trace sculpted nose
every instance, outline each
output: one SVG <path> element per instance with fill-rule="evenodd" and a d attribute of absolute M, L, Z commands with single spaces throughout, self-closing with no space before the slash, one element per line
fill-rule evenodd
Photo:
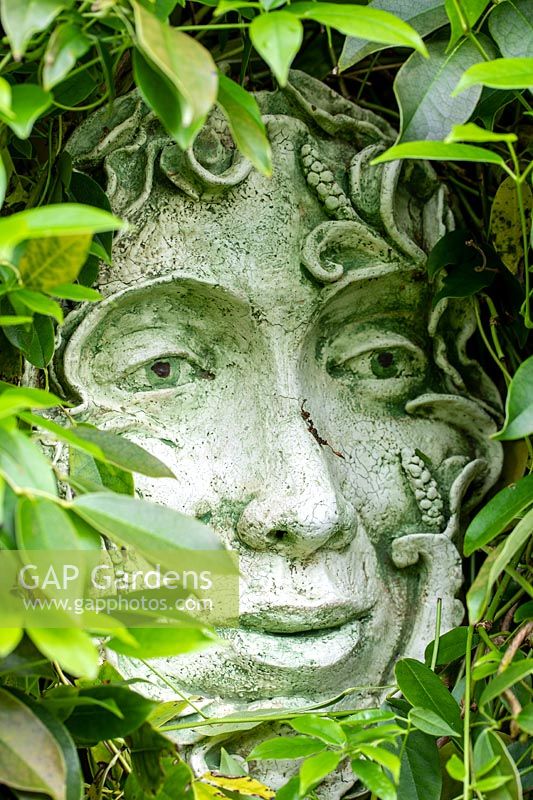
<path fill-rule="evenodd" d="M 289 557 L 299 558 L 306 557 L 322 547 L 339 549 L 347 545 L 356 534 L 356 518 L 354 509 L 338 493 L 332 480 L 327 460 L 337 456 L 323 450 L 309 433 L 298 412 L 298 418 L 289 426 L 284 426 L 282 441 L 287 443 L 281 448 L 279 432 L 269 457 L 264 459 L 263 476 L 263 488 L 250 502 L 244 510 L 237 525 L 237 534 L 240 540 L 251 548 L 258 550 L 272 550 L 282 552 Z"/>

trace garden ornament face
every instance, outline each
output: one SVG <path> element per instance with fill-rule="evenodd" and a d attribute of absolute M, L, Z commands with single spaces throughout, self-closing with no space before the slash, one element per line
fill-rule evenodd
<path fill-rule="evenodd" d="M 442 631 L 461 621 L 459 556 L 455 545 L 465 514 L 497 479 L 501 465 L 500 444 L 489 441 L 499 400 L 493 386 L 466 352 L 473 325 L 467 304 L 444 300 L 433 309 L 425 268 L 426 253 L 452 225 L 443 189 L 427 164 L 369 164 L 393 139 L 394 133 L 380 117 L 360 109 L 302 73 L 294 73 L 286 91 L 257 95 L 272 143 L 274 169 L 272 179 L 260 176 L 236 150 L 221 113 L 215 112 L 190 153 L 180 152 L 135 94 L 117 101 L 111 121 L 105 109 L 92 116 L 72 137 L 69 148 L 78 170 L 104 165 L 113 209 L 133 226 L 115 242 L 113 266 L 103 270 L 98 283 L 105 301 L 73 312 L 65 327 L 56 372 L 66 394 L 81 399 L 78 417 L 130 437 L 170 466 L 178 480 L 136 478 L 138 495 L 205 520 L 239 556 L 241 573 L 240 626 L 219 631 L 227 645 L 159 662 L 156 666 L 185 692 L 210 699 L 209 715 L 242 709 L 309 705 L 353 687 L 369 687 L 347 698 L 349 706 L 377 703 L 399 656 L 420 656 L 434 632 L 437 598 L 443 599 Z M 129 673 L 144 674 L 140 664 Z"/>

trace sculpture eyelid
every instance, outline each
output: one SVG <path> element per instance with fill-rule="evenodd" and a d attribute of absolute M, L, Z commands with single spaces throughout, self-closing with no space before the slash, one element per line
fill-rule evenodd
<path fill-rule="evenodd" d="M 398 335 L 370 340 L 366 339 L 357 343 L 343 354 L 341 358 L 331 358 L 330 363 L 336 366 L 341 366 L 345 363 L 364 354 L 382 350 L 393 349 L 400 347 L 404 349 L 408 350 L 417 356 L 425 358 L 425 355 L 422 349 L 412 341 L 402 336 Z"/>
<path fill-rule="evenodd" d="M 172 358 L 180 358 L 187 361 L 197 367 L 202 368 L 202 364 L 196 355 L 191 351 L 184 349 L 172 351 L 166 351 L 162 353 L 158 353 L 148 358 L 144 357 L 134 361 L 125 368 L 118 377 L 122 378 L 127 377 L 143 366 L 147 366 L 154 362 L 161 361 Z"/>

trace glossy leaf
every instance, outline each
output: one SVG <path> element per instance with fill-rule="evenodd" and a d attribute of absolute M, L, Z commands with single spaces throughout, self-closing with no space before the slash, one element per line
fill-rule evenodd
<path fill-rule="evenodd" d="M 500 89 L 520 89 L 533 87 L 533 57 L 530 58 L 513 58 L 507 59 L 501 58 L 473 65 L 464 72 L 453 92 L 454 97 L 464 92 L 470 91 L 473 86 L 482 85 Z"/>
<path fill-rule="evenodd" d="M 3 430 L 0 439 L 0 468 L 8 477 L 11 483 L 19 489 L 35 489 L 45 492 L 50 495 L 57 495 L 57 488 L 53 473 L 49 462 L 44 455 L 41 448 L 22 433 L 16 430 L 10 431 Z"/>
<path fill-rule="evenodd" d="M 58 743 L 50 731 L 25 703 L 13 694 L 0 687 L 0 782 L 16 789 L 46 794 L 54 800 L 65 800 L 66 766 L 64 756 Z"/>
<path fill-rule="evenodd" d="M 483 706 L 500 695 L 507 689 L 511 687 L 516 683 L 533 674 L 533 659 L 524 659 L 522 660 L 513 662 L 491 680 L 485 687 L 479 699 L 479 705 Z"/>
<path fill-rule="evenodd" d="M 176 88 L 164 74 L 146 59 L 139 50 L 135 49 L 133 53 L 133 65 L 135 81 L 144 100 L 149 107 L 153 109 L 169 134 L 180 144 L 186 144 L 186 138 L 188 134 L 187 126 L 184 127 L 181 110 L 182 100 Z"/>
<path fill-rule="evenodd" d="M 91 241 L 91 234 L 85 234 L 81 236 L 50 236 L 40 239 L 30 239 L 24 246 L 17 264 L 21 277 L 25 285 L 31 289 L 37 289 L 41 291 L 49 291 L 58 285 L 76 280 L 89 252 Z"/>
<path fill-rule="evenodd" d="M 15 413 L 24 409 L 35 408 L 47 408 L 55 406 L 61 403 L 61 400 L 55 395 L 49 392 L 38 389 L 26 387 L 12 387 L 5 383 L 6 389 L 0 392 L 0 419 Z"/>
<path fill-rule="evenodd" d="M 30 628 L 26 631 L 35 645 L 49 660 L 58 662 L 63 670 L 76 676 L 82 676 L 88 678 L 95 678 L 98 672 L 99 662 L 99 654 L 89 635 L 83 631 L 76 628 L 61 627 L 63 628 Z"/>
<path fill-rule="evenodd" d="M 441 665 L 449 663 L 465 656 L 468 636 L 468 626 L 461 626 L 453 629 L 440 636 L 438 645 L 438 649 L 436 665 Z M 427 666 L 432 661 L 434 641 L 427 645 L 425 652 L 425 660 Z M 474 634 L 472 644 L 472 649 L 478 644 L 479 640 L 478 634 Z"/>
<path fill-rule="evenodd" d="M 85 54 L 91 45 L 90 39 L 84 34 L 79 26 L 68 22 L 57 27 L 50 38 L 44 55 L 43 78 L 43 86 L 47 91 L 63 80 L 74 66 L 79 58 Z"/>
<path fill-rule="evenodd" d="M 315 754 L 325 749 L 324 742 L 308 736 L 296 736 L 286 737 L 280 736 L 274 738 L 268 739 L 257 745 L 248 756 L 248 760 L 289 759 L 297 759 Z"/>
<path fill-rule="evenodd" d="M 61 306 L 55 301 L 47 297 L 39 292 L 27 289 L 18 289 L 10 293 L 10 300 L 15 303 L 21 303 L 27 308 L 39 314 L 52 317 L 59 323 L 63 323 L 63 312 Z"/>
<path fill-rule="evenodd" d="M 7 218 L 0 219 L 0 240 L 2 244 L 2 253 L 9 255 L 14 247 L 24 240 L 44 237 L 63 236 L 79 236 L 105 231 L 117 230 L 124 227 L 124 223 L 106 211 L 89 206 L 71 203 L 60 203 L 27 210 L 12 215 Z"/>
<path fill-rule="evenodd" d="M 473 766 L 475 772 L 495 757 L 499 757 L 497 762 L 487 777 L 504 777 L 510 779 L 507 783 L 495 792 L 481 795 L 487 800 L 522 800 L 523 796 L 518 770 L 507 748 L 501 738 L 496 732 L 487 729 L 482 731 L 476 740 L 473 753 Z"/>
<path fill-rule="evenodd" d="M 424 59 L 418 53 L 413 53 L 400 69 L 393 84 L 400 111 L 401 118 L 399 142 L 426 140 L 441 140 L 449 133 L 454 125 L 465 122 L 472 114 L 481 94 L 481 88 L 471 88 L 469 92 L 459 97 L 452 97 L 451 91 L 465 70 L 481 60 L 480 53 L 470 40 L 465 40 L 455 47 L 452 52 L 447 52 L 447 43 L 441 38 L 429 43 L 428 48 L 430 59 Z"/>
<path fill-rule="evenodd" d="M 333 3 L 313 2 L 300 2 L 287 6 L 287 10 L 304 19 L 310 19 L 333 28 L 349 36 L 355 36 L 386 44 L 411 47 L 418 51 L 423 55 L 427 55 L 427 49 L 422 39 L 413 27 L 394 15 L 373 7 L 353 5 L 338 5 Z"/>
<path fill-rule="evenodd" d="M 395 781 L 398 782 L 401 764 L 399 757 L 394 753 L 387 749 L 373 744 L 361 745 L 357 747 L 357 752 L 380 764 L 391 772 Z"/>
<path fill-rule="evenodd" d="M 530 356 L 526 361 L 522 363 L 515 373 L 508 389 L 506 404 L 506 418 L 502 430 L 492 436 L 499 440 L 512 440 L 525 437 L 533 432 L 533 356 Z"/>
<path fill-rule="evenodd" d="M 452 130 L 445 139 L 446 142 L 475 142 L 479 143 L 502 142 L 516 142 L 518 137 L 513 133 L 503 133 L 495 132 L 482 128 L 474 123 L 465 123 L 467 124 L 454 126 Z"/>
<path fill-rule="evenodd" d="M 494 7 L 488 19 L 489 30 L 501 53 L 506 58 L 533 57 L 533 21 L 531 0 L 513 0 L 500 3 Z"/>
<path fill-rule="evenodd" d="M 195 126 L 204 120 L 216 99 L 218 78 L 215 64 L 209 52 L 194 38 L 164 23 L 135 3 L 134 5 L 136 29 L 139 47 L 145 55 L 166 77 L 173 84 L 181 99 L 182 126 L 196 130 Z"/>
<path fill-rule="evenodd" d="M 396 800 L 396 790 L 393 784 L 378 765 L 369 760 L 355 759 L 351 763 L 353 772 L 356 776 L 375 796 L 381 800 Z"/>
<path fill-rule="evenodd" d="M 90 704 L 77 705 L 66 721 L 66 726 L 78 744 L 89 745 L 94 744 L 104 739 L 122 738 L 130 734 L 142 724 L 156 707 L 156 703 L 125 686 L 109 685 L 102 685 L 79 689 L 79 699 L 90 698 L 102 701 L 113 701 L 115 709 L 112 711 L 99 705 Z M 120 716 L 116 714 L 116 709 L 120 711 Z"/>
<path fill-rule="evenodd" d="M 398 786 L 398 800 L 441 800 L 442 777 L 438 749 L 434 738 L 416 730 L 411 732 L 408 736 L 401 754 L 401 763 L 400 778 Z"/>
<path fill-rule="evenodd" d="M 495 194 L 491 210 L 490 225 L 491 234 L 494 245 L 506 267 L 515 275 L 523 258 L 523 242 L 519 207 L 516 183 L 509 175 L 499 186 Z M 522 195 L 522 201 L 526 217 L 530 217 L 533 206 L 533 195 L 527 183 L 523 183 L 520 188 Z"/>
<path fill-rule="evenodd" d="M 278 11 L 270 13 L 258 15 L 252 21 L 249 32 L 253 46 L 271 68 L 280 85 L 285 86 L 287 82 L 289 69 L 292 62 L 299 50 L 303 39 L 303 26 L 299 19 L 287 11 Z"/>
<path fill-rule="evenodd" d="M 516 718 L 516 720 L 521 729 L 526 732 L 529 736 L 533 736 L 533 703 L 529 703 L 520 711 Z"/>
<path fill-rule="evenodd" d="M 33 35 L 46 29 L 61 10 L 71 4 L 66 0 L 25 0 L 21 2 L 17 0 L 1 0 L 0 8 L 2 25 L 7 34 L 15 60 L 19 60 L 24 53 L 27 45 Z"/>
<path fill-rule="evenodd" d="M 331 772 L 337 767 L 342 757 L 341 753 L 328 750 L 306 759 L 302 764 L 299 771 L 300 779 L 300 795 L 305 796 L 311 788 L 317 785 Z"/>
<path fill-rule="evenodd" d="M 96 290 L 79 284 L 67 283 L 52 287 L 54 288 L 48 292 L 57 298 L 71 300 L 77 302 L 84 302 L 82 301 L 95 302 L 101 300 L 103 296 Z"/>
<path fill-rule="evenodd" d="M 270 176 L 272 171 L 271 150 L 264 125 L 257 102 L 253 96 L 244 90 L 241 86 L 220 73 L 219 78 L 218 102 L 226 116 L 235 143 L 240 150 L 263 175 Z"/>
<path fill-rule="evenodd" d="M 12 99 L 11 108 L 12 114 L 8 116 L 0 113 L 0 118 L 12 129 L 19 139 L 26 139 L 30 136 L 35 121 L 48 109 L 52 101 L 52 96 L 36 84 L 26 83 L 12 86 Z"/>
<path fill-rule="evenodd" d="M 445 7 L 451 26 L 451 35 L 448 47 L 452 49 L 459 39 L 466 34 L 465 28 L 471 30 L 481 15 L 488 4 L 489 0 L 469 0 L 459 5 L 456 0 L 445 0 Z"/>
<path fill-rule="evenodd" d="M 370 8 L 391 12 L 397 17 L 408 23 L 423 37 L 443 26 L 447 21 L 443 0 L 374 0 L 368 4 Z M 377 44 L 366 39 L 357 37 L 348 37 L 345 42 L 339 60 L 338 68 L 340 72 L 344 71 L 369 55 L 391 46 L 386 44 Z"/>
<path fill-rule="evenodd" d="M 126 495 L 134 496 L 134 481 L 131 473 L 99 459 L 93 457 L 86 451 L 71 447 L 69 451 L 69 480 L 77 491 L 99 492 L 104 489 Z M 91 446 L 87 442 L 87 447 Z"/>
<path fill-rule="evenodd" d="M 437 737 L 441 737 L 445 736 L 452 737 L 460 735 L 458 731 L 453 729 L 441 716 L 428 709 L 420 707 L 413 707 L 409 713 L 409 719 L 414 727 L 430 735 Z"/>
<path fill-rule="evenodd" d="M 518 481 L 504 488 L 488 501 L 470 523 L 465 534 L 463 550 L 465 556 L 471 555 L 474 551 L 483 547 L 488 544 L 512 522 L 522 511 L 533 503 L 533 474 L 525 476 Z"/>
<path fill-rule="evenodd" d="M 346 735 L 341 727 L 338 723 L 331 719 L 317 715 L 306 715 L 289 720 L 289 723 L 293 729 L 300 733 L 318 738 L 325 743 L 331 745 L 343 745 L 346 741 Z"/>
<path fill-rule="evenodd" d="M 118 638 L 111 639 L 107 644 L 110 649 L 121 654 L 132 657 L 148 659 L 174 656 L 199 650 L 215 643 L 214 636 L 200 626 L 188 628 L 168 626 L 164 628 L 134 628 L 130 631 L 131 637 L 131 643 Z"/>
<path fill-rule="evenodd" d="M 15 649 L 21 640 L 23 635 L 23 628 L 10 628 L 2 627 L 0 630 L 0 658 L 4 658 Z"/>
<path fill-rule="evenodd" d="M 166 507 L 123 495 L 117 496 L 107 493 L 96 492 L 76 498 L 72 505 L 73 511 L 102 533 L 109 536 L 118 543 L 135 547 L 140 554 L 149 554 L 155 550 L 169 548 L 188 548 L 193 550 L 212 549 L 222 549 L 220 541 L 209 528 L 196 520 Z"/>
<path fill-rule="evenodd" d="M 488 603 L 495 583 L 505 568 L 509 564 L 516 553 L 522 549 L 533 531 L 533 510 L 530 510 L 501 544 L 491 552 L 483 564 L 471 586 L 467 594 L 467 605 L 471 624 L 475 624 L 481 620 Z"/>
<path fill-rule="evenodd" d="M 82 800 L 83 794 L 83 784 L 81 766 L 75 746 L 70 735 L 64 725 L 40 703 L 28 695 L 21 692 L 16 696 L 23 701 L 46 727 L 56 741 L 61 750 L 65 764 L 66 771 L 65 786 L 65 800 Z"/>
<path fill-rule="evenodd" d="M 415 159 L 445 161 L 462 161 L 495 164 L 503 167 L 505 160 L 498 154 L 487 149 L 467 144 L 446 143 L 439 141 L 415 141 L 403 143 L 393 146 L 374 159 L 371 163 L 377 164 L 399 159 Z"/>
<path fill-rule="evenodd" d="M 87 537 L 79 538 L 77 530 L 67 512 L 55 503 L 45 498 L 37 497 L 21 497 L 18 502 L 16 517 L 16 528 L 17 544 L 20 549 L 31 550 L 71 550 L 100 549 L 100 538 L 95 531 L 92 539 Z"/>
<path fill-rule="evenodd" d="M 395 672 L 398 685 L 404 696 L 413 706 L 422 708 L 431 711 L 441 718 L 454 730 L 459 734 L 462 729 L 462 724 L 459 706 L 437 675 L 422 663 L 410 658 L 400 659 L 396 665 Z"/>

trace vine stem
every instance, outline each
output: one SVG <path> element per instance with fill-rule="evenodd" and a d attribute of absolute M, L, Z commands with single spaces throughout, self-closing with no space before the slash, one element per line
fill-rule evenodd
<path fill-rule="evenodd" d="M 470 800 L 470 718 L 471 686 L 472 678 L 471 674 L 472 654 L 471 654 L 473 638 L 474 626 L 469 624 L 467 635 L 466 651 L 465 674 L 464 722 L 463 744 L 464 752 L 464 768 L 463 791 L 463 800 Z"/>

